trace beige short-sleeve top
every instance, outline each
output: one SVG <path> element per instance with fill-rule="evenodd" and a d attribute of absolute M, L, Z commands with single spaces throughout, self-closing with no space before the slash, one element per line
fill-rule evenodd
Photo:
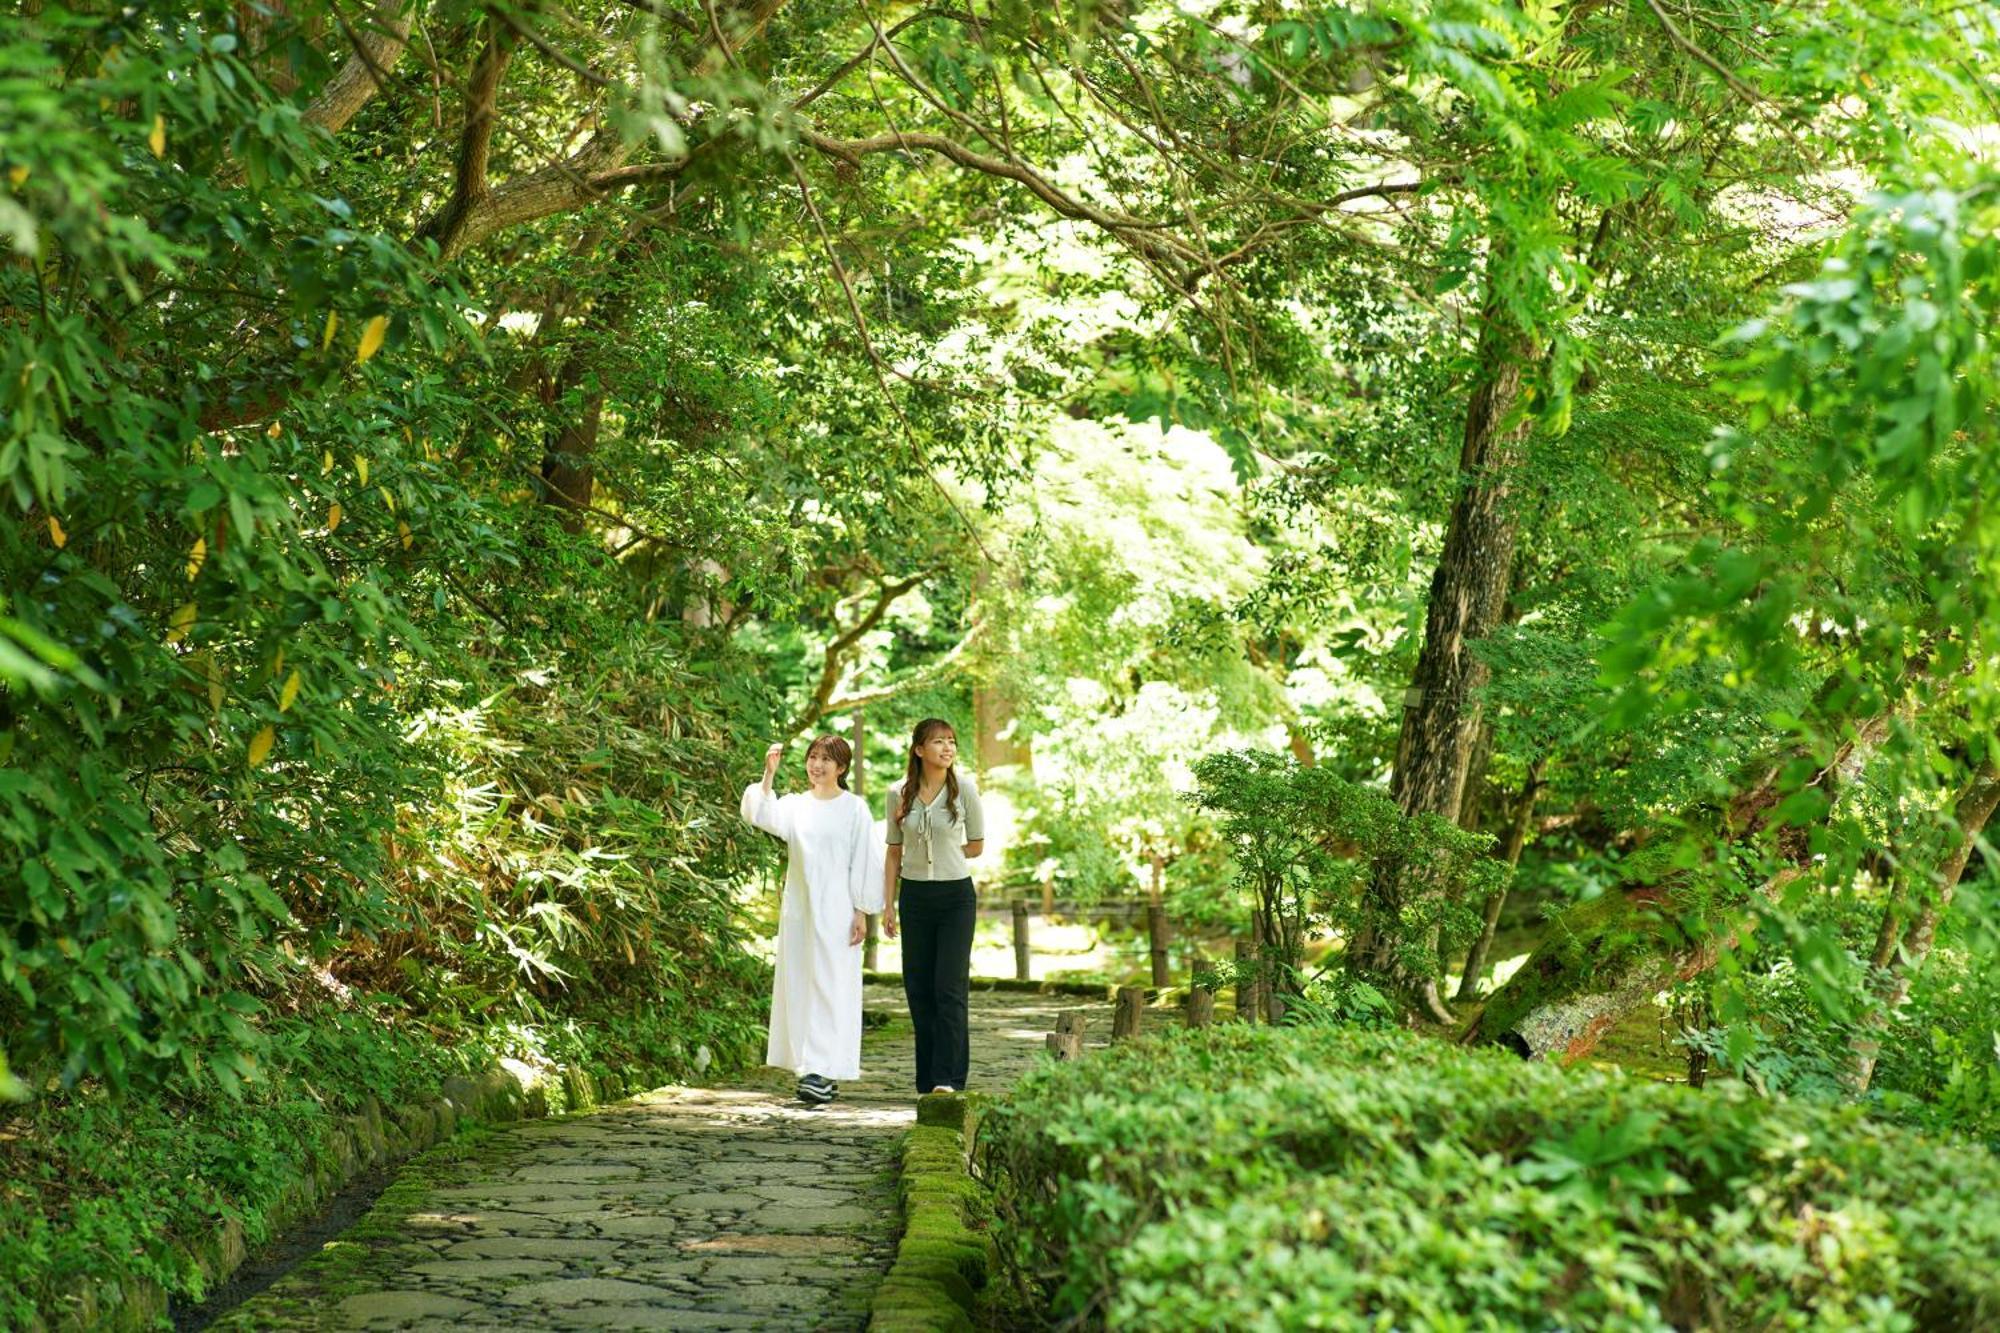
<path fill-rule="evenodd" d="M 912 881 L 953 881 L 970 877 L 971 871 L 963 850 L 965 843 L 984 839 L 983 814 L 976 786 L 969 775 L 959 772 L 956 819 L 952 814 L 948 790 L 942 786 L 929 804 L 914 802 L 908 815 L 899 822 L 895 817 L 902 804 L 903 781 L 893 784 L 888 791 L 886 842 L 905 847 L 899 876 Z"/>

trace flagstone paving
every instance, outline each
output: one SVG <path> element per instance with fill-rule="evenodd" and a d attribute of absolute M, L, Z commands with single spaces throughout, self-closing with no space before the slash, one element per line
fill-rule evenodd
<path fill-rule="evenodd" d="M 915 1118 L 910 1035 L 901 994 L 888 987 L 869 987 L 866 1004 L 896 1017 L 864 1037 L 864 1078 L 843 1084 L 838 1102 L 814 1109 L 792 1100 L 790 1077 L 766 1069 L 723 1088 L 662 1088 L 591 1114 L 510 1125 L 489 1133 L 471 1149 L 448 1148 L 410 1164 L 359 1223 L 270 1288 L 210 1325 L 231 1330 L 719 1329 L 861 1329 L 870 1298 L 891 1260 L 897 1227 L 894 1155 L 899 1135 Z M 975 991 L 972 1000 L 974 1085 L 997 1090 L 1034 1064 L 1059 1012 L 1090 1008 L 1093 1045 L 1109 1035 L 1109 1007 L 1072 997 Z"/>

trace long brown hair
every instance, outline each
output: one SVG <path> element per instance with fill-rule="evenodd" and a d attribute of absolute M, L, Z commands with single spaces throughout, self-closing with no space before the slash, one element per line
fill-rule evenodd
<path fill-rule="evenodd" d="M 901 806 L 896 816 L 898 825 L 907 818 L 916 801 L 923 774 L 923 761 L 917 751 L 940 730 L 950 732 L 956 740 L 955 728 L 945 719 L 928 718 L 919 722 L 914 731 L 907 759 L 906 773 L 903 784 Z M 946 770 L 946 784 L 948 811 L 954 824 L 959 817 L 958 806 L 959 787 L 954 766 Z"/>
<path fill-rule="evenodd" d="M 809 746 L 807 752 L 808 760 L 816 753 L 821 754 L 836 764 L 840 770 L 837 779 L 839 787 L 844 790 L 848 789 L 848 776 L 852 761 L 852 749 L 848 742 L 839 736 L 827 734 L 817 737 Z"/>

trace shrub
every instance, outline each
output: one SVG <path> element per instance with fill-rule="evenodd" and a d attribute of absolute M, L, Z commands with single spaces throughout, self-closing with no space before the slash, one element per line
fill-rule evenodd
<path fill-rule="evenodd" d="M 1462 904 L 1479 902 L 1505 881 L 1505 865 L 1485 855 L 1492 839 L 1460 829 L 1432 815 L 1406 816 L 1384 792 L 1342 778 L 1329 768 L 1302 765 L 1289 755 L 1246 749 L 1208 754 L 1193 766 L 1198 787 L 1187 799 L 1214 820 L 1236 866 L 1235 885 L 1273 932 L 1269 956 L 1278 984 L 1296 996 L 1306 939 L 1332 928 L 1350 939 L 1377 932 L 1396 940 L 1408 967 L 1418 975 L 1438 976 L 1441 958 L 1462 943 L 1475 921 Z M 1414 869 L 1453 892 L 1426 896 L 1427 906 L 1386 911 L 1365 892 L 1378 859 Z"/>
<path fill-rule="evenodd" d="M 1978 1148 L 1944 1144 L 1869 1121 L 1859 1110 L 1756 1097 L 1738 1086 L 1696 1092 L 1594 1071 L 1567 1071 L 1393 1031 L 1230 1027 L 1168 1034 L 1037 1071 L 982 1124 L 979 1162 L 993 1185 L 1001 1246 L 1020 1272 L 1050 1289 L 1055 1312 L 1121 1328 L 1789 1328 L 1994 1326 L 2000 1305 L 2000 1165 Z"/>

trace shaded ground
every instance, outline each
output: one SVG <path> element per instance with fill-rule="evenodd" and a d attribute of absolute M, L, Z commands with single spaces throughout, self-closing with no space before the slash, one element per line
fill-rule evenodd
<path fill-rule="evenodd" d="M 362 1220 L 279 1282 L 210 1325 L 219 1329 L 858 1329 L 892 1254 L 896 1227 L 893 1163 L 897 1137 L 913 1120 L 912 1054 L 901 994 L 870 987 L 867 1003 L 896 1017 L 864 1037 L 864 1078 L 844 1085 L 839 1102 L 809 1109 L 792 1100 L 790 1076 L 766 1070 L 725 1088 L 664 1088 L 588 1115 L 513 1125 L 427 1155 L 409 1165 Z M 1090 1007 L 1096 1043 L 1109 1035 L 1108 1009 L 1074 997 L 978 992 L 973 995 L 974 1088 L 999 1089 L 1033 1064 L 1059 1011 Z"/>

